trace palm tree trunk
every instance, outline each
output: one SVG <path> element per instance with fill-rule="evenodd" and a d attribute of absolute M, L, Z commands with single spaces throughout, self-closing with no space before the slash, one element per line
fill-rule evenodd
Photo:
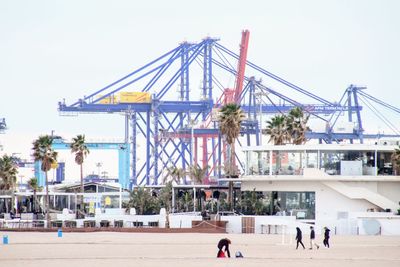
<path fill-rule="evenodd" d="M 82 194 L 80 198 L 80 207 L 82 211 L 83 209 L 83 199 L 84 199 L 83 195 L 84 191 L 83 178 L 83 167 L 81 163 L 80 165 L 80 190 Z"/>
<path fill-rule="evenodd" d="M 230 160 L 231 164 L 230 165 L 231 169 L 230 171 L 230 175 L 234 175 L 236 174 L 235 171 L 235 139 L 231 145 L 231 151 Z"/>
<path fill-rule="evenodd" d="M 46 188 L 46 204 L 45 202 L 46 210 L 46 214 L 47 228 L 50 228 L 50 222 L 49 205 L 50 200 L 49 196 L 49 192 L 48 179 L 48 171 L 45 172 Z"/>
<path fill-rule="evenodd" d="M 35 213 L 37 209 L 37 207 L 36 207 L 38 200 L 37 202 L 36 190 L 33 190 L 34 195 L 33 204 L 33 212 Z"/>
<path fill-rule="evenodd" d="M 170 225 L 169 216 L 170 212 L 166 211 L 166 217 L 165 228 L 170 228 L 169 225 Z"/>
<path fill-rule="evenodd" d="M 6 197 L 4 200 L 6 211 L 6 213 L 9 213 L 10 212 L 8 204 L 8 200 Z"/>
<path fill-rule="evenodd" d="M 230 181 L 228 183 L 228 189 L 229 193 L 228 191 L 229 198 L 228 200 L 229 208 L 232 212 L 233 208 L 233 183 L 234 182 Z"/>
<path fill-rule="evenodd" d="M 235 149 L 234 145 L 235 143 L 235 139 L 231 145 L 230 143 L 230 168 L 229 175 L 231 179 L 233 174 L 234 175 L 235 170 L 234 166 L 235 156 Z M 232 212 L 234 208 L 233 205 L 233 182 L 231 181 L 230 180 L 228 184 L 229 190 L 228 195 L 228 202 L 230 210 L 232 210 Z"/>
<path fill-rule="evenodd" d="M 15 206 L 15 195 L 14 188 L 10 189 L 12 190 L 11 193 L 11 210 L 14 210 Z M 14 215 L 15 216 L 17 212 L 17 210 Z"/>

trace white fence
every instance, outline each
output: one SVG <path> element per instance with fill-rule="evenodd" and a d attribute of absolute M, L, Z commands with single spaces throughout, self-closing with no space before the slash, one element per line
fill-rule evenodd
<path fill-rule="evenodd" d="M 227 222 L 226 227 L 227 233 L 242 233 L 242 217 L 254 218 L 254 225 L 250 226 L 255 234 L 275 234 L 294 235 L 298 226 L 304 233 L 308 233 L 311 225 L 313 225 L 317 234 L 323 234 L 323 227 L 328 227 L 331 231 L 331 235 L 400 235 L 400 216 L 396 215 L 381 213 L 354 213 L 343 219 L 331 220 L 317 220 L 315 224 L 303 221 L 296 220 L 296 216 L 221 216 L 220 220 Z M 75 219 L 75 214 L 70 214 L 67 209 L 61 214 L 57 214 L 57 218 L 52 219 L 64 222 L 67 221 L 76 221 L 76 227 L 83 227 L 86 220 L 95 221 L 95 227 L 100 227 L 102 221 L 109 221 L 111 226 L 116 226 L 116 221 L 120 222 L 122 227 L 157 227 L 164 228 L 166 225 L 167 215 L 164 210 L 155 215 L 138 215 L 132 210 L 128 213 L 123 209 L 106 209 L 102 212 L 97 208 L 95 216 L 82 219 Z M 192 221 L 198 221 L 202 220 L 202 216 L 198 213 L 176 213 L 168 215 L 169 223 L 169 228 L 192 228 Z M 4 219 L 0 219 L 0 227 L 23 227 L 27 225 L 35 225 L 34 221 L 29 218 L 12 219 L 5 216 Z"/>

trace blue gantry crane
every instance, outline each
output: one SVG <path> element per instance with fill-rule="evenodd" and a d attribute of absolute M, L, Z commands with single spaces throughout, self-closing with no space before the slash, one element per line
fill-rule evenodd
<path fill-rule="evenodd" d="M 222 167 L 224 162 L 223 143 L 215 117 L 216 110 L 228 100 L 239 103 L 247 114 L 247 120 L 243 123 L 241 133 L 245 138 L 238 141 L 247 145 L 260 144 L 263 115 L 289 111 L 296 106 L 301 107 L 313 117 L 324 122 L 327 126 L 325 132 L 307 132 L 308 137 L 329 143 L 347 139 L 363 142 L 364 138 L 375 138 L 381 136 L 364 134 L 361 113 L 363 108 L 360 103 L 362 97 L 365 103 L 375 102 L 399 114 L 398 109 L 365 93 L 364 88 L 351 85 L 347 88 L 339 102 L 332 102 L 295 85 L 247 60 L 248 31 L 244 31 L 239 55 L 220 44 L 218 39 L 208 37 L 197 43 L 184 42 L 175 48 L 119 79 L 71 104 L 59 102 L 59 110 L 61 114 L 76 113 L 116 113 L 125 115 L 125 144 L 130 146 L 130 185 L 157 184 L 162 180 L 166 167 L 177 166 L 185 169 L 190 165 L 197 164 L 207 169 L 210 179 L 222 177 Z M 355 128 L 345 133 L 335 133 L 334 126 L 342 114 L 347 114 L 348 121 L 352 122 L 354 117 Z M 226 82 L 235 77 L 235 89 L 227 89 Z M 200 86 L 194 85 L 196 80 L 201 80 Z M 139 147 L 138 143 L 146 145 Z M 392 136 L 399 136 L 398 132 Z M 309 102 L 314 104 L 303 104 Z"/>
<path fill-rule="evenodd" d="M 86 146 L 87 146 L 89 150 L 113 150 L 118 152 L 118 180 L 123 188 L 129 188 L 130 184 L 129 169 L 129 163 L 130 147 L 128 143 L 108 142 L 86 142 Z M 41 169 L 41 161 L 34 161 L 34 167 L 35 177 L 37 177 L 39 186 L 45 186 L 45 173 Z M 53 139 L 52 146 L 53 150 L 71 150 L 71 142 L 65 142 L 62 138 Z"/>

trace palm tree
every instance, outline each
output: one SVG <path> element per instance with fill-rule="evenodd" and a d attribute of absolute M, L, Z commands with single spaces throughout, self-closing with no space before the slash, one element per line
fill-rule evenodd
<path fill-rule="evenodd" d="M 75 153 L 75 163 L 79 165 L 80 165 L 80 190 L 82 194 L 84 193 L 83 176 L 83 164 L 84 160 L 87 156 L 89 154 L 89 150 L 86 144 L 85 143 L 85 135 L 78 135 L 72 139 L 72 142 L 70 146 L 71 150 L 71 153 Z M 82 207 L 83 201 L 83 194 L 80 199 L 81 208 L 84 208 Z"/>
<path fill-rule="evenodd" d="M 178 210 L 182 210 L 185 212 L 189 212 L 191 206 L 192 208 L 193 204 L 193 198 L 190 192 L 186 191 L 186 193 L 185 191 L 179 199 L 178 198 Z M 179 208 L 180 206 L 182 208 L 180 209 Z"/>
<path fill-rule="evenodd" d="M 149 188 L 141 187 L 136 187 L 130 194 L 130 198 L 128 204 L 127 203 L 127 208 L 134 208 L 137 210 L 137 214 L 139 215 L 150 214 L 155 212 L 156 204 L 154 197 L 153 197 Z"/>
<path fill-rule="evenodd" d="M 304 144 L 306 141 L 306 132 L 310 130 L 310 129 L 307 125 L 307 123 L 309 119 L 309 115 L 305 115 L 301 107 L 296 107 L 292 109 L 291 109 L 287 118 L 288 133 L 293 144 L 298 145 Z"/>
<path fill-rule="evenodd" d="M 168 204 L 167 201 L 168 195 L 170 194 L 172 200 L 172 195 L 174 194 L 173 183 L 180 184 L 183 179 L 184 175 L 185 177 L 186 171 L 182 168 L 180 168 L 175 166 L 173 167 L 168 167 L 167 170 L 167 174 L 163 179 L 163 184 L 165 184 L 165 187 L 163 192 L 162 193 L 164 198 L 165 196 L 164 202 Z M 167 224 L 169 224 L 168 215 L 168 210 L 166 210 L 167 214 Z M 166 191 L 170 189 L 170 192 Z M 173 204 L 175 203 L 170 203 Z"/>
<path fill-rule="evenodd" d="M 272 117 L 270 121 L 267 121 L 267 127 L 265 132 L 270 136 L 269 142 L 271 142 L 275 145 L 281 145 L 285 144 L 289 139 L 290 141 L 290 135 L 288 131 L 287 122 L 287 116 L 283 115 L 277 115 L 273 117 Z"/>
<path fill-rule="evenodd" d="M 169 214 L 172 210 L 172 181 L 170 181 L 165 184 L 165 187 L 162 188 L 159 193 L 159 198 L 160 206 L 165 208 L 166 212 L 166 220 L 167 218 L 166 225 L 167 229 L 169 226 L 169 218 L 168 216 Z"/>
<path fill-rule="evenodd" d="M 277 115 L 271 118 L 271 120 L 267 122 L 267 127 L 265 131 L 270 137 L 269 142 L 271 142 L 275 145 L 283 145 L 287 143 L 292 143 L 296 145 L 304 144 L 306 141 L 306 132 L 310 130 L 307 124 L 309 117 L 309 115 L 306 116 L 303 111 L 300 107 L 296 107 L 291 109 L 288 115 Z M 281 163 L 280 159 L 279 152 L 277 152 L 276 163 L 277 170 L 279 170 Z"/>
<path fill-rule="evenodd" d="M 252 191 L 245 191 L 241 193 L 243 193 L 242 200 L 242 212 L 247 215 L 262 215 L 264 211 L 265 207 L 264 203 L 262 198 L 257 195 L 257 193 L 254 188 Z"/>
<path fill-rule="evenodd" d="M 301 107 L 296 107 L 291 109 L 288 115 L 277 115 L 271 118 L 271 120 L 267 122 L 267 127 L 265 131 L 270 137 L 269 142 L 271 142 L 275 145 L 282 145 L 288 143 L 292 143 L 298 145 L 306 143 L 306 132 L 310 130 L 310 129 L 307 125 L 309 119 L 309 115 L 305 115 Z"/>
<path fill-rule="evenodd" d="M 203 168 L 198 165 L 193 165 L 189 167 L 189 175 L 191 179 L 194 184 L 203 184 L 205 176 L 206 176 L 208 167 L 204 168 Z"/>
<path fill-rule="evenodd" d="M 49 199 L 48 176 L 48 172 L 51 168 L 51 165 L 57 162 L 57 152 L 53 150 L 51 146 L 52 145 L 53 137 L 46 135 L 42 135 L 44 136 L 39 136 L 39 138 L 33 142 L 33 152 L 34 150 L 33 156 L 35 161 L 41 161 L 41 170 L 45 172 L 46 192 L 46 197 L 45 201 L 46 213 L 47 227 L 50 227 L 49 203 Z"/>
<path fill-rule="evenodd" d="M 289 133 L 287 124 L 288 120 L 286 115 L 277 115 L 273 117 L 272 117 L 270 121 L 267 121 L 267 127 L 265 132 L 270 136 L 269 142 L 271 142 L 275 145 L 282 145 L 286 143 L 286 142 L 290 140 L 290 133 Z M 276 157 L 276 169 L 277 173 L 278 171 L 281 167 L 281 161 L 280 156 L 278 150 Z"/>
<path fill-rule="evenodd" d="M 203 168 L 198 165 L 193 165 L 189 167 L 189 175 L 191 179 L 194 184 L 202 184 L 204 183 L 204 179 L 207 173 L 208 166 L 204 168 Z M 201 209 L 202 213 L 205 209 L 204 203 L 202 195 L 199 195 Z"/>
<path fill-rule="evenodd" d="M 163 183 L 165 184 L 170 181 L 173 182 L 177 183 L 175 184 L 180 184 L 183 179 L 184 175 L 185 177 L 186 171 L 182 168 L 180 168 L 175 166 L 173 167 L 166 168 L 168 173 L 164 178 Z"/>
<path fill-rule="evenodd" d="M 230 103 L 223 106 L 220 110 L 220 115 L 218 119 L 219 123 L 219 127 L 222 135 L 229 146 L 230 150 L 229 160 L 228 165 L 229 165 L 227 176 L 230 177 L 237 175 L 237 170 L 234 165 L 235 155 L 235 149 L 234 145 L 236 140 L 240 134 L 241 124 L 245 118 L 245 115 L 240 106 L 234 103 Z M 233 207 L 233 183 L 231 180 L 229 183 L 229 196 L 228 201 L 232 210 Z"/>
<path fill-rule="evenodd" d="M 396 175 L 400 172 L 398 172 L 400 165 L 400 145 L 398 149 L 397 147 L 393 152 L 391 156 L 391 159 L 393 163 L 393 166 L 395 174 Z"/>
<path fill-rule="evenodd" d="M 13 209 L 14 205 L 14 193 L 17 177 L 18 172 L 18 168 L 14 158 L 6 155 L 3 155 L 0 159 L 0 190 L 11 191 L 11 209 Z M 7 201 L 6 202 L 6 212 L 8 213 L 9 211 Z"/>
<path fill-rule="evenodd" d="M 32 190 L 34 195 L 33 196 L 34 200 L 33 203 L 33 211 L 36 212 L 37 210 L 37 205 L 38 203 L 40 208 L 39 200 L 38 202 L 37 198 L 37 191 L 38 191 L 42 188 L 38 185 L 38 181 L 36 177 L 34 177 L 29 180 L 28 181 L 28 185 Z"/>

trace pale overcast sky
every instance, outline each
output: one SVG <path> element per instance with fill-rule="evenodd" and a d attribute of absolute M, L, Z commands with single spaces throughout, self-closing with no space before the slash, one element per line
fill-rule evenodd
<path fill-rule="evenodd" d="M 224 0 L 182 1 L 178 0 L 160 1 L 104 1 L 60 0 L 36 1 L 0 0 L 0 118 L 5 117 L 9 128 L 4 135 L 0 135 L 0 142 L 7 153 L 15 152 L 29 155 L 32 141 L 40 134 L 49 134 L 53 129 L 57 134 L 70 136 L 85 132 L 88 138 L 94 137 L 122 138 L 124 123 L 121 115 L 81 115 L 77 117 L 63 117 L 58 114 L 57 103 L 63 99 L 71 103 L 132 71 L 173 48 L 183 41 L 197 42 L 207 36 L 220 37 L 220 44 L 237 52 L 242 30 L 249 29 L 251 33 L 248 57 L 254 63 L 330 101 L 338 101 L 345 88 L 351 83 L 366 85 L 369 93 L 399 108 L 400 102 L 398 95 L 400 74 L 399 68 L 400 56 L 400 1 L 393 0 L 369 1 L 363 0 L 321 1 L 317 0 L 291 1 L 244 1 Z M 384 126 L 375 125 L 376 130 Z M 400 121 L 397 115 L 396 125 Z"/>

